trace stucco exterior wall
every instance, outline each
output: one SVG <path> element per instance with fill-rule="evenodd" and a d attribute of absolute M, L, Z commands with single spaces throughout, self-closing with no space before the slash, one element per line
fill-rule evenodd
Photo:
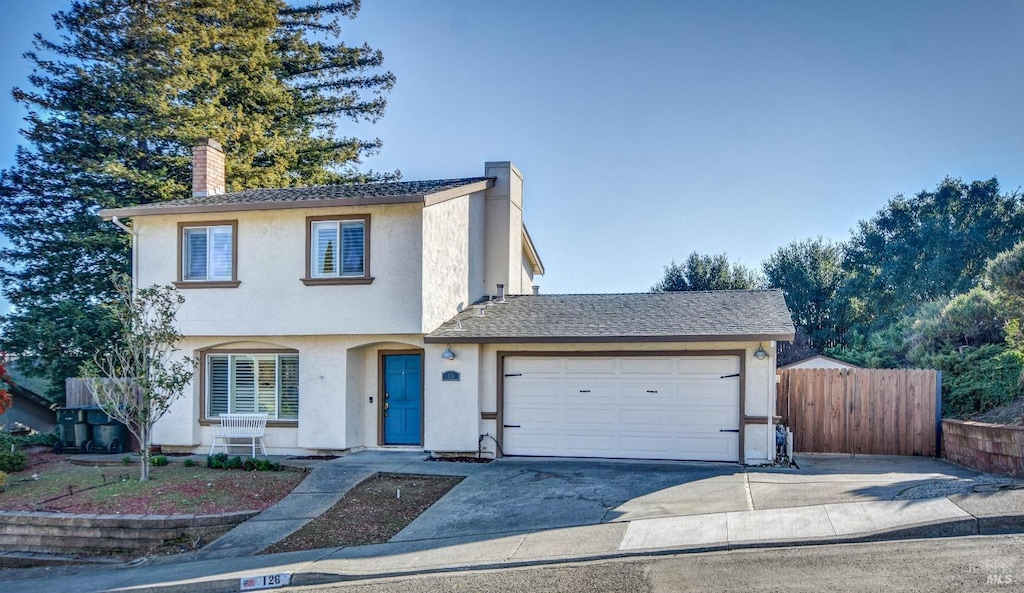
<path fill-rule="evenodd" d="M 520 275 L 520 285 L 521 289 L 517 294 L 532 294 L 533 280 L 534 276 L 533 269 L 528 260 L 525 254 L 521 256 Z"/>
<path fill-rule="evenodd" d="M 507 294 L 524 294 L 522 287 L 521 268 L 523 216 L 523 178 L 521 173 L 511 162 L 490 162 L 485 164 L 485 175 L 496 177 L 495 185 L 486 191 L 485 222 L 485 289 L 488 294 L 494 294 L 498 283 L 505 284 Z"/>
<path fill-rule="evenodd" d="M 423 312 L 422 331 L 427 334 L 455 315 L 459 310 L 459 304 L 466 308 L 471 304 L 469 292 L 470 272 L 470 197 L 468 195 L 425 207 L 422 216 L 423 257 L 422 270 L 422 308 Z"/>
<path fill-rule="evenodd" d="M 401 334 L 422 332 L 422 233 L 422 204 L 402 204 L 378 206 L 256 211 L 187 215 L 138 217 L 133 221 L 139 235 L 137 285 L 168 284 L 178 279 L 178 223 L 237 220 L 237 288 L 191 288 L 182 290 L 186 300 L 176 319 L 183 335 L 236 336 L 362 334 Z M 342 285 L 306 286 L 299 280 L 306 275 L 306 217 L 334 214 L 370 214 L 370 274 L 376 278 L 371 285 Z"/>
<path fill-rule="evenodd" d="M 199 356 L 201 351 L 215 349 L 227 352 L 258 349 L 289 349 L 299 353 L 299 420 L 294 426 L 267 427 L 265 444 L 273 455 L 350 449 L 377 446 L 378 356 L 381 350 L 404 350 L 422 348 L 422 336 L 418 334 L 404 335 L 318 336 L 278 336 L 256 339 L 244 336 L 222 337 L 190 337 L 183 340 L 181 356 Z M 154 428 L 154 443 L 170 447 L 207 452 L 213 441 L 213 428 L 200 424 L 200 383 L 206 379 L 197 373 L 182 398 L 176 401 Z"/>
<path fill-rule="evenodd" d="M 453 360 L 444 360 L 441 355 L 446 345 L 427 344 L 425 356 L 424 448 L 429 451 L 450 452 L 475 452 L 478 448 L 480 409 L 480 396 L 479 371 L 481 346 L 473 344 L 451 346 L 458 356 Z M 460 381 L 442 381 L 442 374 L 447 371 L 460 372 Z"/>

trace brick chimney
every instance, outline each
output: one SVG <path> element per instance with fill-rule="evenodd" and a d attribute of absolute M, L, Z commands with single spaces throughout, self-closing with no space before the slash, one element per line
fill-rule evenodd
<path fill-rule="evenodd" d="M 226 180 L 225 175 L 225 156 L 220 142 L 211 138 L 201 138 L 193 148 L 193 162 L 192 193 L 193 197 L 203 197 L 221 194 L 225 193 Z"/>

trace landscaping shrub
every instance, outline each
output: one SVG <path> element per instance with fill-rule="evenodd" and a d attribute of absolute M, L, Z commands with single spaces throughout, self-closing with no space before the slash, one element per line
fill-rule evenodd
<path fill-rule="evenodd" d="M 248 458 L 244 460 L 238 456 L 229 458 L 227 454 L 219 453 L 214 455 L 207 457 L 206 467 L 213 469 L 225 469 L 230 470 L 241 469 L 247 471 L 279 471 L 283 468 L 279 463 L 270 461 L 265 459 Z"/>
<path fill-rule="evenodd" d="M 16 450 L 11 452 L 9 449 L 0 450 L 0 471 L 7 473 L 13 473 L 21 471 L 27 467 L 28 457 L 24 452 Z"/>
<path fill-rule="evenodd" d="M 16 436 L 5 432 L 0 432 L 0 447 L 9 451 L 12 445 L 19 449 L 36 446 L 43 446 L 49 448 L 57 442 L 58 438 L 55 432 L 43 433 L 38 433 L 27 435 L 20 435 Z"/>
<path fill-rule="evenodd" d="M 4 492 L 6 487 L 7 478 L 7 474 L 5 472 L 1 471 L 0 472 L 0 492 Z"/>
<path fill-rule="evenodd" d="M 226 469 L 226 463 L 228 458 L 227 454 L 223 453 L 218 453 L 207 457 L 207 467 L 213 469 Z"/>
<path fill-rule="evenodd" d="M 132 457 L 129 455 L 125 455 L 122 459 L 122 463 L 125 465 L 130 465 L 134 462 L 133 461 Z"/>
<path fill-rule="evenodd" d="M 155 467 L 159 467 L 168 465 L 169 461 L 167 457 L 162 455 L 158 455 L 151 458 L 150 460 L 150 464 Z"/>
<path fill-rule="evenodd" d="M 943 417 L 961 418 L 986 411 L 1024 395 L 1021 379 L 1024 368 L 1024 354 L 998 345 L 987 345 L 959 353 L 935 356 L 929 361 L 932 367 L 943 371 Z"/>
<path fill-rule="evenodd" d="M 183 465 L 185 467 L 195 467 L 198 465 L 193 459 L 189 458 L 188 458 L 184 460 Z"/>

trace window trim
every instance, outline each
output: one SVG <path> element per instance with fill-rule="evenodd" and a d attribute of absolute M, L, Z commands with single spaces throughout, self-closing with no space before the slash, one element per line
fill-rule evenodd
<path fill-rule="evenodd" d="M 371 214 L 356 214 L 354 215 L 332 215 L 310 216 L 306 217 L 305 224 L 306 229 L 305 254 L 305 267 L 304 276 L 301 280 L 306 286 L 329 285 L 369 285 L 375 280 L 370 274 L 371 252 Z M 364 229 L 363 276 L 314 277 L 312 273 L 313 224 L 317 222 L 343 222 L 357 220 L 363 221 Z"/>
<path fill-rule="evenodd" d="M 204 288 L 237 288 L 240 284 L 237 278 L 238 239 L 238 225 L 237 220 L 223 220 L 219 221 L 201 221 L 181 222 L 177 223 L 177 280 L 172 283 L 177 289 Z M 206 228 L 219 226 L 230 226 L 232 235 L 232 270 L 231 280 L 185 280 L 183 271 L 184 259 L 184 233 L 187 228 Z"/>
<path fill-rule="evenodd" d="M 199 363 L 198 373 L 199 381 L 199 396 L 200 410 L 199 425 L 204 426 L 215 426 L 220 424 L 219 418 L 208 418 L 207 413 L 208 386 L 207 365 L 207 356 L 215 355 L 300 355 L 298 350 L 284 348 L 268 349 L 228 349 L 211 348 L 198 351 Z M 294 428 L 298 426 L 298 419 L 290 420 L 270 419 L 267 423 L 267 427 L 279 427 Z M 301 377 L 300 379 L 300 403 L 301 401 Z M 301 368 L 301 355 L 300 357 L 300 370 Z"/>

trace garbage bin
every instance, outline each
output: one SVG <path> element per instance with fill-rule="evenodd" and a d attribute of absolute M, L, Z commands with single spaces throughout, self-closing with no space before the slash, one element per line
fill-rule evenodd
<path fill-rule="evenodd" d="M 74 425 L 75 445 L 79 450 L 81 452 L 86 452 L 87 450 L 90 439 L 90 425 L 84 422 L 79 422 Z"/>
<path fill-rule="evenodd" d="M 93 437 L 87 446 L 89 452 L 103 452 L 115 454 L 123 451 L 125 447 L 126 427 L 121 424 L 101 424 L 92 426 Z"/>
<path fill-rule="evenodd" d="M 101 408 L 97 406 L 95 407 L 84 408 L 85 416 L 85 421 L 90 425 L 104 425 L 117 423 L 117 421 L 113 419 Z"/>
<path fill-rule="evenodd" d="M 81 410 L 76 408 L 61 408 L 56 411 L 58 441 L 53 445 L 54 452 L 59 452 L 65 448 L 71 448 L 76 446 L 75 429 L 75 424 L 82 421 Z"/>

